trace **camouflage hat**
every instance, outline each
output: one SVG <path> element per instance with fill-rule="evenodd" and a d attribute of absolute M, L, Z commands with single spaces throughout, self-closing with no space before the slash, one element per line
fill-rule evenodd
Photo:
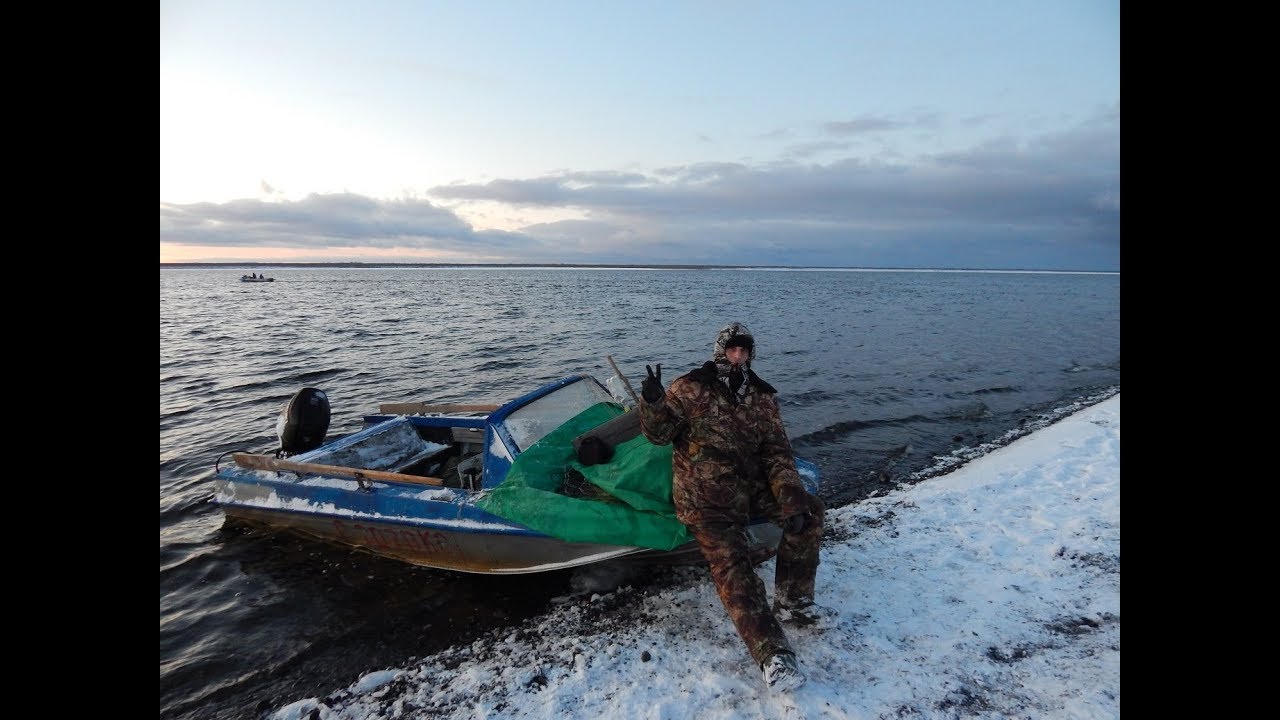
<path fill-rule="evenodd" d="M 740 346 L 750 349 L 750 359 L 754 359 L 756 355 L 755 350 L 754 337 L 748 328 L 740 322 L 732 322 L 720 331 L 715 342 L 715 357 L 724 357 L 727 347 Z"/>

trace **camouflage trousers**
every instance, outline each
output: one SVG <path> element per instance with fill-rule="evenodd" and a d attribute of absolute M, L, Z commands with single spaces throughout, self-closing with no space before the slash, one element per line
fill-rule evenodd
<path fill-rule="evenodd" d="M 720 598 L 739 634 L 756 663 L 761 664 L 778 652 L 794 652 L 770 606 L 764 584 L 751 563 L 747 532 L 744 523 L 712 523 L 690 528 L 709 564 L 710 572 Z M 810 493 L 807 497 L 810 510 L 810 521 L 798 534 L 784 534 L 777 548 L 774 599 L 783 606 L 800 606 L 813 601 L 825 507 L 820 499 Z M 782 519 L 774 517 L 774 522 L 782 526 Z"/>

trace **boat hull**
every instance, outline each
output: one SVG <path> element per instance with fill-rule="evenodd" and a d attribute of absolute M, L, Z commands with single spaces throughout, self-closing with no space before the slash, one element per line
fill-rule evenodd
<path fill-rule="evenodd" d="M 223 508 L 228 517 L 278 528 L 292 530 L 322 540 L 367 551 L 373 554 L 424 567 L 477 574 L 519 574 L 551 571 L 599 562 L 642 552 L 643 548 L 571 543 L 548 537 L 530 536 L 515 542 L 508 536 L 497 536 L 367 518 L 342 518 L 241 507 L 228 506 Z"/>
<path fill-rule="evenodd" d="M 469 502 L 469 494 L 459 491 L 460 502 L 414 498 L 410 490 L 375 482 L 369 492 L 338 490 L 333 480 L 314 488 L 308 481 L 296 482 L 266 479 L 254 472 L 237 479 L 221 477 L 215 481 L 215 500 L 229 519 L 294 531 L 310 537 L 423 567 L 479 574 L 517 574 L 553 571 L 613 560 L 636 564 L 694 564 L 706 562 L 696 544 L 692 542 L 667 550 L 605 544 L 569 542 L 533 531 L 479 510 Z M 748 527 L 753 564 L 773 557 L 782 534 L 779 527 L 762 521 Z M 346 502 L 331 502 L 346 494 Z"/>

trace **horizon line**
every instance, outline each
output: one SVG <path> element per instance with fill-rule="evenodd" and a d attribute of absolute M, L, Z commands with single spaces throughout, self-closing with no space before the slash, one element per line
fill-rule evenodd
<path fill-rule="evenodd" d="M 665 264 L 659 263 L 470 263 L 454 262 L 373 262 L 351 261 L 317 262 L 218 261 L 200 262 L 196 261 L 162 262 L 160 268 L 193 267 L 241 267 L 250 268 L 275 267 L 385 268 L 574 268 L 691 270 L 730 269 L 748 270 L 765 269 L 808 270 L 969 272 L 1010 272 L 1120 274 L 1120 270 L 1029 268 L 945 267 L 941 268 L 893 266 L 889 267 L 855 266 L 786 265 Z"/>

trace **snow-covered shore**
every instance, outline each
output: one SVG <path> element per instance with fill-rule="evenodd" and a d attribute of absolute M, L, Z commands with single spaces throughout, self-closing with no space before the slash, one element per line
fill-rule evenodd
<path fill-rule="evenodd" d="M 947 718 L 958 717 L 1119 718 L 1120 712 L 1120 398 L 1118 394 L 936 478 L 829 512 L 818 578 L 818 602 L 840 613 L 828 626 L 790 632 L 809 683 L 787 697 L 770 693 L 734 630 L 703 568 L 688 568 L 679 582 L 660 589 L 624 587 L 606 594 L 579 597 L 510 631 L 368 675 L 328 696 L 297 700 L 274 713 L 273 719 L 362 720 L 381 718 L 633 718 L 719 720 L 746 718 Z M 757 569 L 772 591 L 773 561 Z"/>

